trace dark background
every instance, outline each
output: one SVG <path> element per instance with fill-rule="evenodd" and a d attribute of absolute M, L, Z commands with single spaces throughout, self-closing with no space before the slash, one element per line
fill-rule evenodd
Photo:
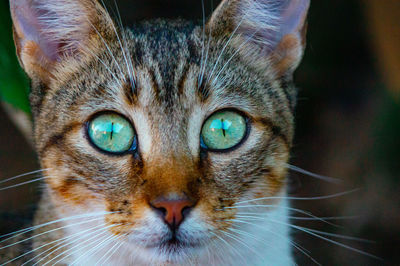
<path fill-rule="evenodd" d="M 334 184 L 290 171 L 291 195 L 309 197 L 327 195 L 359 188 L 361 189 L 349 195 L 326 200 L 292 201 L 293 206 L 322 217 L 337 216 L 356 216 L 351 219 L 333 221 L 339 226 L 333 226 L 317 221 L 294 222 L 299 225 L 327 232 L 369 239 L 376 243 L 368 243 L 332 238 L 342 243 L 380 257 L 385 260 L 380 261 L 306 234 L 302 232 L 293 232 L 295 241 L 310 251 L 313 258 L 324 265 L 400 265 L 400 173 L 400 85 L 398 81 L 400 56 L 400 1 L 380 0 L 361 1 L 351 0 L 313 0 L 311 6 L 309 18 L 308 45 L 303 62 L 295 76 L 300 91 L 296 115 L 297 133 L 291 160 L 292 164 L 313 172 L 342 179 L 342 184 Z M 22 173 L 38 169 L 37 161 L 33 151 L 0 108 L 0 180 Z M 201 0 L 158 0 L 136 1 L 119 0 L 119 5 L 125 26 L 135 20 L 159 17 L 174 18 L 181 17 L 194 20 L 201 20 Z M 18 229 L 31 214 L 40 193 L 40 184 L 33 184 L 0 191 L 0 234 Z M 313 265 L 312 261 L 302 254 L 295 252 L 299 265 Z M 10 32 L 2 32 L 0 42 L 11 42 Z M 207 14 L 218 1 L 213 4 L 205 0 Z M 33 178 L 29 177 L 14 183 L 0 183 L 0 188 Z M 7 8 L 7 1 L 0 0 L 1 8 Z M 1 12 L 7 18 L 7 12 Z"/>

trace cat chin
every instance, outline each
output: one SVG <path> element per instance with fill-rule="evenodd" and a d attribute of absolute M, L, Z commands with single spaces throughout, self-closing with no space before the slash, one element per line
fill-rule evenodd
<path fill-rule="evenodd" d="M 186 263 L 189 257 L 191 262 L 195 258 L 200 256 L 206 249 L 208 245 L 208 241 L 197 239 L 196 240 L 192 239 L 190 241 L 187 239 L 183 240 L 179 240 L 176 238 L 158 238 L 157 241 L 154 237 L 152 242 L 148 241 L 140 244 L 136 241 L 132 240 L 130 241 L 128 240 L 126 247 L 130 250 L 137 255 L 137 260 L 143 260 L 147 263 L 151 261 L 159 263 L 164 265 L 177 264 L 182 265 Z"/>
<path fill-rule="evenodd" d="M 130 265 L 132 262 L 136 265 L 195 265 L 205 253 L 205 246 L 199 244 L 197 245 L 193 244 L 189 245 L 187 244 L 171 243 L 167 243 L 150 245 L 146 246 L 147 247 L 134 245 L 131 243 L 127 243 L 121 247 L 120 254 L 124 258 L 123 260 L 126 265 Z M 122 263 L 122 260 L 119 261 Z"/>

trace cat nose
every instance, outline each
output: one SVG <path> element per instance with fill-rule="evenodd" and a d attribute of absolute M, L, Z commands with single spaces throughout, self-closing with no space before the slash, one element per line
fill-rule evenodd
<path fill-rule="evenodd" d="M 150 204 L 157 213 L 159 213 L 166 223 L 172 230 L 176 230 L 194 206 L 194 202 L 186 198 L 182 198 L 173 200 L 163 199 L 155 200 Z"/>

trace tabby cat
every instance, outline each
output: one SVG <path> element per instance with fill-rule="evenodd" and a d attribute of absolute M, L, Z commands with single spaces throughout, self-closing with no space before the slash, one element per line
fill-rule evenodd
<path fill-rule="evenodd" d="M 10 263 L 21 259 L 29 264 L 130 265 L 294 265 L 289 232 L 289 207 L 286 195 L 287 185 L 287 166 L 294 130 L 294 113 L 296 94 L 292 76 L 301 59 L 305 44 L 306 22 L 309 0 L 223 0 L 204 25 L 181 20 L 158 20 L 143 22 L 127 29 L 112 20 L 106 8 L 95 0 L 10 0 L 17 54 L 22 67 L 31 79 L 30 100 L 34 123 L 34 140 L 45 180 L 45 187 L 35 219 L 31 247 L 20 257 L 12 255 Z"/>

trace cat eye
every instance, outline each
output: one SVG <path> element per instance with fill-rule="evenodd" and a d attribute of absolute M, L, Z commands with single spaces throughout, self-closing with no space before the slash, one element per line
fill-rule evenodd
<path fill-rule="evenodd" d="M 201 144 L 203 147 L 211 150 L 220 151 L 226 150 L 234 147 L 241 143 L 245 137 L 247 132 L 247 122 L 245 117 L 237 112 L 230 110 L 224 110 L 215 113 L 210 116 L 205 122 L 201 131 Z"/>
<path fill-rule="evenodd" d="M 120 115 L 113 113 L 105 113 L 97 116 L 92 119 L 88 124 L 88 135 L 91 141 L 95 146 L 104 151 L 117 154 L 127 152 L 127 151 L 136 149 L 136 139 L 135 132 L 131 124 L 127 119 Z"/>

